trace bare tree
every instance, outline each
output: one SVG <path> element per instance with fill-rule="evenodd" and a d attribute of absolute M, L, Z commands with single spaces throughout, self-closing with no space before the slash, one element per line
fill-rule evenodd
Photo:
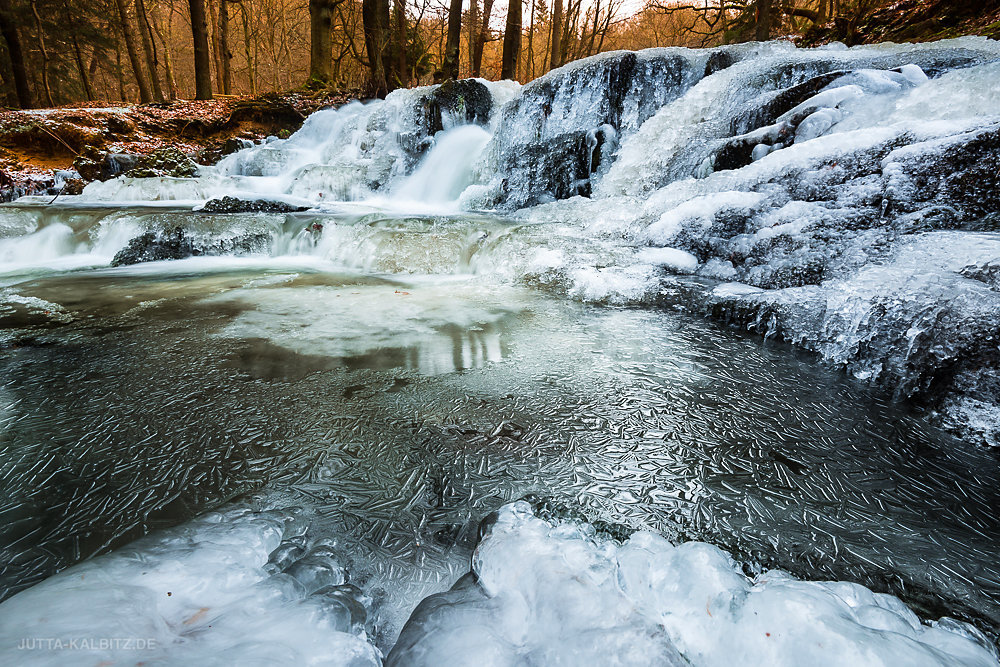
<path fill-rule="evenodd" d="M 563 0 L 554 0 L 552 16 L 551 29 L 552 34 L 550 42 L 551 50 L 549 64 L 549 70 L 554 69 L 560 66 L 562 62 L 562 42 Z"/>
<path fill-rule="evenodd" d="M 521 43 L 522 15 L 522 0 L 510 0 L 508 10 L 504 35 L 501 72 L 501 79 L 512 79 L 516 77 L 516 71 Z"/>
<path fill-rule="evenodd" d="M 139 92 L 141 103 L 148 103 L 152 101 L 152 96 L 142 68 L 141 60 L 138 54 L 131 23 L 129 19 L 128 10 L 125 0 L 115 0 L 115 4 L 118 11 L 121 32 L 125 45 L 127 54 L 132 68 Z"/>
<path fill-rule="evenodd" d="M 205 7 L 205 0 L 189 0 L 189 6 L 194 47 L 194 62 L 196 89 L 196 100 L 209 100 L 213 98 L 210 65 L 210 57 Z"/>
<path fill-rule="evenodd" d="M 333 11 L 338 3 L 334 0 L 309 0 L 310 26 L 310 68 L 309 77 L 310 83 L 325 85 L 330 83 L 332 76 L 332 23 Z"/>
<path fill-rule="evenodd" d="M 388 0 L 362 0 L 362 12 L 366 54 L 369 71 L 369 80 L 366 86 L 366 93 L 372 96 L 379 97 L 384 96 L 389 90 L 389 81 L 385 60 L 388 41 L 389 17 L 389 5 Z"/>
<path fill-rule="evenodd" d="M 149 74 L 154 101 L 161 102 L 165 100 L 158 76 L 158 60 L 146 9 L 144 0 L 135 0 L 134 7 L 139 31 Z"/>
<path fill-rule="evenodd" d="M 9 0 L 0 0 L 0 30 L 7 45 L 8 55 L 11 62 L 16 95 L 21 108 L 28 109 L 34 106 L 30 87 L 28 81 L 27 71 L 20 38 L 12 13 L 12 9 Z"/>
<path fill-rule="evenodd" d="M 443 69 L 445 76 L 454 80 L 459 79 L 461 25 L 462 0 L 451 0 L 448 17 L 447 40 Z"/>
<path fill-rule="evenodd" d="M 487 41 L 493 41 L 490 35 L 489 24 L 493 6 L 495 0 L 483 0 L 483 10 L 479 29 L 479 33 L 475 40 L 474 55 L 472 65 L 472 76 L 477 77 L 481 75 L 481 68 L 484 48 Z"/>

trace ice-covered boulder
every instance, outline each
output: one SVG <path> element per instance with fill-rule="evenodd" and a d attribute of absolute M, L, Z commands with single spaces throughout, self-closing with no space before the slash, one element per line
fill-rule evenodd
<path fill-rule="evenodd" d="M 707 543 L 689 542 L 675 546 L 654 533 L 638 532 L 621 542 L 598 535 L 591 524 L 539 518 L 528 503 L 521 501 L 502 507 L 473 556 L 472 571 L 449 591 L 426 598 L 415 610 L 386 661 L 387 666 L 580 664 L 649 665 L 882 665 L 997 665 L 996 651 L 977 629 L 948 617 L 926 624 L 898 599 L 848 582 L 807 582 L 773 569 L 748 578 L 727 553 Z"/>

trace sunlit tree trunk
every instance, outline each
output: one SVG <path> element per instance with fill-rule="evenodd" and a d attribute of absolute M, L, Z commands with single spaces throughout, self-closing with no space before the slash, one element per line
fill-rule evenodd
<path fill-rule="evenodd" d="M 16 96 L 20 107 L 24 109 L 32 108 L 34 104 L 28 81 L 27 72 L 20 37 L 11 13 L 11 8 L 9 0 L 0 0 L 0 31 L 6 43 L 8 54 L 11 64 Z"/>
<path fill-rule="evenodd" d="M 73 50 L 73 57 L 79 72 L 81 85 L 88 101 L 93 101 L 95 97 L 94 89 L 92 84 L 91 77 L 84 62 L 83 51 L 79 39 L 79 31 L 77 26 L 73 21 L 72 15 L 68 4 L 68 0 L 63 0 L 63 12 L 67 27 L 72 35 L 71 39 Z"/>
<path fill-rule="evenodd" d="M 448 23 L 447 42 L 443 70 L 446 77 L 456 80 L 459 78 L 461 26 L 462 0 L 451 0 Z"/>
<path fill-rule="evenodd" d="M 120 42 L 116 40 L 115 48 L 117 80 L 118 84 L 119 100 L 123 102 L 128 100 L 124 79 L 124 68 L 122 62 L 122 58 Z"/>
<path fill-rule="evenodd" d="M 310 68 L 309 81 L 325 85 L 331 82 L 332 76 L 332 44 L 331 40 L 333 7 L 331 0 L 309 0 L 310 26 Z"/>
<path fill-rule="evenodd" d="M 157 59 L 148 18 L 143 0 L 135 0 L 134 4 L 139 32 L 140 34 L 149 75 L 153 98 L 158 102 L 165 100 L 159 80 Z"/>
<path fill-rule="evenodd" d="M 757 0 L 756 8 L 757 12 L 757 18 L 755 30 L 755 39 L 758 41 L 767 41 L 770 37 L 772 14 L 772 4 L 773 0 Z"/>
<path fill-rule="evenodd" d="M 501 79 L 512 79 L 516 77 L 516 71 L 521 42 L 522 12 L 522 0 L 510 0 L 508 10 L 503 45 Z"/>
<path fill-rule="evenodd" d="M 177 99 L 178 95 L 176 80 L 174 73 L 170 45 L 172 30 L 173 13 L 171 11 L 168 16 L 165 38 L 160 28 L 158 18 L 155 14 L 150 23 L 151 29 L 156 40 L 158 40 L 163 50 L 164 56 L 164 66 L 169 98 L 173 100 Z"/>
<path fill-rule="evenodd" d="M 196 100 L 211 100 L 213 96 L 210 67 L 210 57 L 205 8 L 205 0 L 189 0 L 189 6 L 194 47 L 194 61 L 196 88 Z"/>
<path fill-rule="evenodd" d="M 554 0 L 551 29 L 552 33 L 551 40 L 551 50 L 549 64 L 549 70 L 554 69 L 560 66 L 562 58 L 561 57 L 563 9 L 563 0 Z"/>
<path fill-rule="evenodd" d="M 138 54 L 125 0 L 115 0 L 119 16 L 122 34 L 128 56 L 138 88 L 141 102 L 148 103 L 152 101 L 152 96 L 142 68 L 141 60 Z"/>
<path fill-rule="evenodd" d="M 248 82 L 249 90 L 252 95 L 257 94 L 257 63 L 255 46 L 256 42 L 251 31 L 248 11 L 245 4 L 240 4 L 243 29 L 244 47 L 247 62 Z"/>
<path fill-rule="evenodd" d="M 219 29 L 217 5 L 217 0 L 206 0 L 206 22 L 209 29 L 209 37 L 211 54 L 215 75 L 214 80 L 215 92 L 219 93 L 223 93 L 221 72 L 222 66 L 222 62 L 221 47 L 219 39 Z"/>
<path fill-rule="evenodd" d="M 230 27 L 229 6 L 230 0 L 220 0 L 218 12 L 218 40 L 220 48 L 221 64 L 221 70 L 219 74 L 223 93 L 228 95 L 232 93 L 232 64 L 233 54 L 230 47 Z"/>
<path fill-rule="evenodd" d="M 477 77 L 481 75 L 481 67 L 484 48 L 485 44 L 489 38 L 489 22 L 492 11 L 494 0 L 484 0 L 483 5 L 483 12 L 480 20 L 479 33 L 475 43 L 474 56 L 472 66 L 472 76 Z"/>

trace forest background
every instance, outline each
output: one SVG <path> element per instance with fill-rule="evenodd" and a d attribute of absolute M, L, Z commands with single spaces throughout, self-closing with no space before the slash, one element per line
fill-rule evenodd
<path fill-rule="evenodd" d="M 156 103 L 178 99 L 208 99 L 224 96 L 252 96 L 296 89 L 361 97 L 383 96 L 392 89 L 473 76 L 490 79 L 513 78 L 525 83 L 563 64 L 604 51 L 662 46 L 705 46 L 785 37 L 807 45 L 835 41 L 848 43 L 925 40 L 972 33 L 1000 36 L 999 0 L 463 0 L 0 0 L 0 104 L 22 109 L 84 103 Z"/>

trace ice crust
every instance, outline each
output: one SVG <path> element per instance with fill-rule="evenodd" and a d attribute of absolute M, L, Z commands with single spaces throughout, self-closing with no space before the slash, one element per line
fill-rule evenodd
<path fill-rule="evenodd" d="M 726 552 L 706 543 L 688 542 L 675 547 L 655 533 L 637 532 L 621 544 L 596 534 L 592 525 L 539 519 L 525 501 L 502 507 L 473 556 L 472 574 L 459 582 L 452 591 L 427 598 L 415 611 L 386 665 L 569 665 L 590 664 L 645 665 L 792 665 L 994 665 L 998 662 L 988 642 L 974 630 L 949 618 L 927 626 L 896 598 L 845 582 L 804 582 L 776 569 L 747 578 Z"/>
<path fill-rule="evenodd" d="M 240 508 L 206 515 L 182 527 L 147 537 L 120 551 L 77 565 L 0 604 L 0 663 L 11 665 L 52 665 L 133 662 L 176 665 L 278 664 L 285 665 L 381 665 L 381 654 L 368 642 L 365 630 L 365 596 L 355 588 L 344 585 L 344 573 L 337 563 L 336 548 L 321 543 L 306 550 L 307 541 L 295 528 L 293 515 L 286 512 L 252 513 Z"/>
<path fill-rule="evenodd" d="M 420 601 L 384 664 L 389 665 L 513 665 L 517 664 L 728 665 L 734 663 L 780 665 L 997 665 L 995 650 L 977 630 L 952 618 L 926 624 L 896 598 L 845 582 L 804 582 L 776 569 L 748 578 L 726 552 L 706 543 L 688 542 L 675 546 L 655 533 L 637 532 L 621 543 L 595 532 L 590 523 L 539 517 L 526 501 L 503 506 L 486 523 L 486 532 L 472 558 L 472 571 L 448 590 Z M 316 539 L 295 510 L 252 511 L 236 507 L 142 539 L 127 548 L 70 568 L 1 604 L 0 656 L 6 664 L 66 664 L 64 660 L 182 664 L 381 665 L 383 655 L 369 643 L 371 597 L 349 583 L 342 548 L 334 537 Z M 27 638 L 44 638 L 37 649 L 16 648 Z"/>

